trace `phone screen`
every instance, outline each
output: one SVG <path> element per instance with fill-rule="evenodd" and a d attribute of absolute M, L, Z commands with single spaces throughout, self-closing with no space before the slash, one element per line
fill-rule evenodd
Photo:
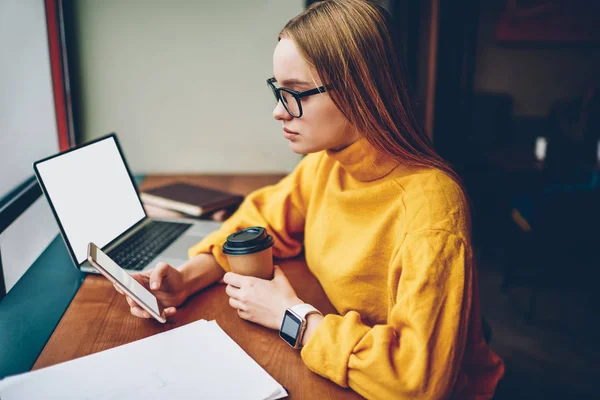
<path fill-rule="evenodd" d="M 96 249 L 96 263 L 98 264 L 116 280 L 138 297 L 146 305 L 154 311 L 157 315 L 161 315 L 161 314 L 156 297 L 143 286 L 133 278 L 123 269 L 119 266 L 109 257 L 99 249 Z"/>

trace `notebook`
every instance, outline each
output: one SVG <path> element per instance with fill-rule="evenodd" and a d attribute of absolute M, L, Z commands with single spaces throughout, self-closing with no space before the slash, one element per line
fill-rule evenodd
<path fill-rule="evenodd" d="M 160 261 L 177 266 L 187 261 L 187 250 L 221 225 L 212 221 L 149 218 L 138 195 L 138 191 L 115 134 L 113 133 L 64 152 L 57 154 L 34 163 L 35 174 L 57 222 L 64 241 L 75 266 L 84 272 L 99 273 L 87 260 L 87 246 L 92 241 L 123 268 L 130 271 L 138 271 L 154 267 Z"/>
<path fill-rule="evenodd" d="M 183 182 L 177 182 L 168 185 L 146 190 L 141 193 L 141 198 L 144 203 L 180 212 L 197 217 L 219 209 L 225 208 L 237 205 L 243 200 L 242 196 Z"/>
<path fill-rule="evenodd" d="M 255 400 L 278 399 L 288 395 L 286 390 L 225 333 L 215 321 L 200 320 L 195 322 L 134 342 L 56 365 L 27 373 L 6 378 L 0 382 L 0 396 L 1 400 L 26 399 L 116 399 L 130 400 L 143 399 L 240 399 Z"/>

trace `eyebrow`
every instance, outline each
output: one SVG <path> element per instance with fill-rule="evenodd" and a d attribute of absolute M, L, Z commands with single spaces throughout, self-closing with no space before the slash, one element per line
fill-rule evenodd
<path fill-rule="evenodd" d="M 299 86 L 309 86 L 310 84 L 309 82 L 303 81 L 296 79 L 288 79 L 280 82 L 281 85 L 284 86 L 288 86 L 292 85 Z"/>

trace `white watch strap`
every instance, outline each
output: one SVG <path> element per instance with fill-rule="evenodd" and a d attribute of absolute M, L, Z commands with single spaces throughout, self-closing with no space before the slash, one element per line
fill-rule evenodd
<path fill-rule="evenodd" d="M 292 311 L 300 317 L 305 320 L 307 315 L 315 313 L 322 315 L 322 313 L 310 304 L 298 304 L 298 305 L 291 307 L 290 310 Z"/>

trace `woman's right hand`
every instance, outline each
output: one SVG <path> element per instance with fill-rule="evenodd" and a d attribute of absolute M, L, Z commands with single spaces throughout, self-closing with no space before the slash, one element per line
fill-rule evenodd
<path fill-rule="evenodd" d="M 168 317 L 175 314 L 178 306 L 186 300 L 188 296 L 185 289 L 184 280 L 182 274 L 179 270 L 164 262 L 161 262 L 153 269 L 130 275 L 137 281 L 150 291 L 164 307 L 164 316 Z M 121 294 L 125 295 L 128 304 L 132 315 L 142 318 L 151 318 L 150 314 L 142 308 L 132 299 L 128 296 L 115 285 L 115 289 Z"/>

